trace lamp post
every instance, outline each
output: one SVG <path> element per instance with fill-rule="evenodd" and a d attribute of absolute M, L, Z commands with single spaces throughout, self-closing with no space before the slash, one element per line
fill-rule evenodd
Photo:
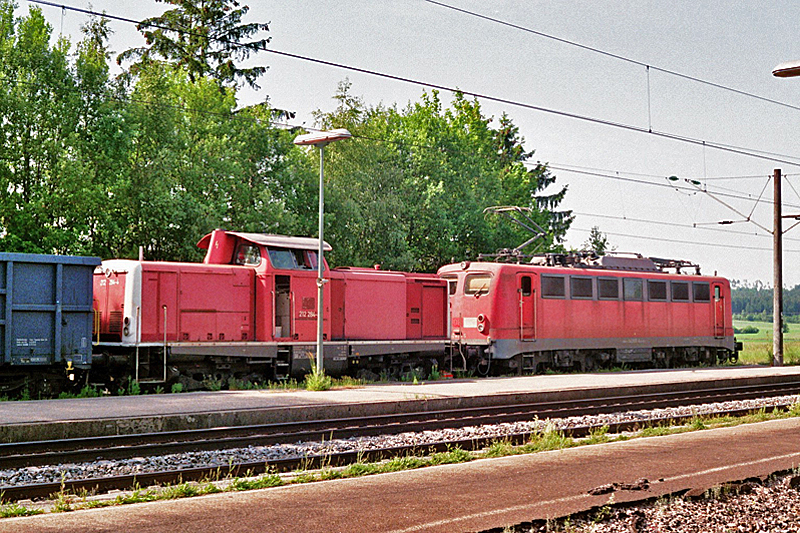
<path fill-rule="evenodd" d="M 782 226 L 781 199 L 781 169 L 775 169 L 774 174 L 774 247 L 773 253 L 774 259 L 774 286 L 773 305 L 774 309 L 773 324 L 773 366 L 783 366 L 783 325 L 782 320 L 783 306 L 782 283 Z M 791 61 L 780 64 L 773 69 L 772 74 L 776 77 L 793 77 L 800 76 L 800 61 Z"/>
<path fill-rule="evenodd" d="M 782 63 L 775 67 L 772 72 L 774 76 L 779 77 L 793 77 L 800 76 L 800 61 L 790 61 L 788 62 Z"/>
<path fill-rule="evenodd" d="M 328 131 L 323 131 L 300 135 L 294 139 L 294 144 L 303 146 L 308 145 L 316 145 L 320 151 L 319 205 L 318 220 L 318 230 L 319 242 L 317 262 L 318 275 L 317 280 L 317 332 L 316 355 L 316 371 L 320 376 L 324 370 L 323 353 L 323 312 L 324 308 L 323 301 L 324 292 L 323 288 L 327 280 L 323 279 L 324 262 L 324 149 L 330 142 L 351 138 L 350 132 L 345 129 L 336 129 Z"/>

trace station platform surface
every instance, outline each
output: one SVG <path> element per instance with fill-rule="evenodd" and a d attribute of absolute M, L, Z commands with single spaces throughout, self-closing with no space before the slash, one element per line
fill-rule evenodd
<path fill-rule="evenodd" d="M 16 442 L 36 440 L 246 425 L 407 412 L 414 412 L 472 406 L 508 405 L 535 401 L 569 399 L 584 396 L 604 396 L 684 389 L 696 382 L 708 382 L 716 386 L 790 381 L 800 377 L 800 367 L 771 367 L 735 366 L 725 367 L 549 375 L 479 379 L 444 380 L 414 384 L 377 384 L 360 387 L 322 391 L 288 390 L 259 390 L 204 392 L 37 401 L 0 402 L 0 442 Z"/>

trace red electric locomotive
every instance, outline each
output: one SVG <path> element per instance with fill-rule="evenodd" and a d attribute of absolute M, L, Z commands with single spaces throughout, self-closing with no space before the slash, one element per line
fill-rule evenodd
<path fill-rule="evenodd" d="M 193 389 L 209 378 L 220 381 L 231 378 L 257 380 L 299 377 L 308 372 L 316 350 L 317 288 L 317 239 L 215 230 L 197 244 L 208 251 L 203 264 L 122 260 L 107 260 L 95 271 L 94 296 L 99 346 L 94 364 L 107 367 L 112 375 L 162 382 L 179 380 Z M 328 269 L 326 263 L 324 301 L 325 368 L 327 373 L 375 376 L 382 371 L 394 376 L 413 370 L 427 373 L 433 365 L 442 364 L 449 345 L 447 283 L 433 274 L 417 274 L 358 268 Z"/>
<path fill-rule="evenodd" d="M 549 368 L 583 370 L 615 365 L 669 367 L 687 364 L 712 364 L 737 358 L 739 345 L 734 341 L 731 317 L 730 284 L 725 278 L 699 275 L 699 268 L 692 276 L 680 273 L 688 263 L 616 254 L 592 258 L 550 254 L 534 259 L 531 264 L 475 262 L 448 265 L 439 269 L 439 275 L 449 281 L 453 343 L 460 349 L 463 364 L 483 372 L 540 372 Z M 675 267 L 675 273 L 667 273 L 668 267 Z"/>

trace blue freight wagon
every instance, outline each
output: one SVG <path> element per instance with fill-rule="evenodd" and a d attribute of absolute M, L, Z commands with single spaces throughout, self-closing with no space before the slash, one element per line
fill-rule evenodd
<path fill-rule="evenodd" d="M 27 387 L 32 391 L 51 392 L 59 390 L 64 383 L 75 382 L 90 368 L 92 356 L 93 305 L 92 278 L 95 267 L 101 263 L 100 258 L 12 253 L 0 253 L 0 392 L 12 392 Z"/>

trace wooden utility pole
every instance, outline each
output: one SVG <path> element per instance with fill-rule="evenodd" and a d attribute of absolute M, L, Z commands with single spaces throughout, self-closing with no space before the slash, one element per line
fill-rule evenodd
<path fill-rule="evenodd" d="M 781 169 L 775 169 L 773 177 L 774 183 L 774 211 L 773 244 L 774 291 L 773 302 L 774 311 L 773 316 L 773 353 L 772 366 L 783 366 L 783 325 L 782 321 L 783 307 L 782 278 L 782 221 L 781 198 Z"/>

